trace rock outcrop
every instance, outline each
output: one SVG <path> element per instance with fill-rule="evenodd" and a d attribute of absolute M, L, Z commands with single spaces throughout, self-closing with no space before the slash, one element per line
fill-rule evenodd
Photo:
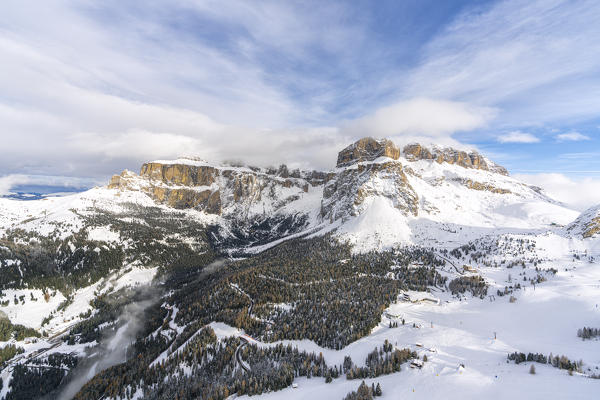
<path fill-rule="evenodd" d="M 586 226 L 586 230 L 584 231 L 583 236 L 585 238 L 589 238 L 594 236 L 598 234 L 600 234 L 600 216 L 599 216 L 591 220 L 590 223 Z"/>
<path fill-rule="evenodd" d="M 321 217 L 332 222 L 339 219 L 343 219 L 360 214 L 366 199 L 373 196 L 380 196 L 391 200 L 393 206 L 406 215 L 418 215 L 418 196 L 409 183 L 400 163 L 396 162 L 361 164 L 354 168 L 348 168 L 337 174 L 325 185 L 321 209 Z"/>
<path fill-rule="evenodd" d="M 403 152 L 404 157 L 409 161 L 428 160 L 435 161 L 440 164 L 444 162 L 451 164 L 455 164 L 465 168 L 486 170 L 504 175 L 508 175 L 508 171 L 503 167 L 496 164 L 490 161 L 475 151 L 467 152 L 458 150 L 451 148 L 429 148 L 425 147 L 420 144 L 411 144 L 404 147 Z"/>
<path fill-rule="evenodd" d="M 499 194 L 504 194 L 513 193 L 509 189 L 499 188 L 489 183 L 485 183 L 474 181 L 471 179 L 460 178 L 456 178 L 455 181 L 461 184 L 470 189 L 482 191 L 486 191 Z"/>
<path fill-rule="evenodd" d="M 119 175 L 113 175 L 110 180 L 107 186 L 110 189 L 124 189 L 126 188 L 131 189 L 135 189 L 132 184 L 134 179 L 138 176 L 131 171 L 125 170 Z"/>
<path fill-rule="evenodd" d="M 373 161 L 379 157 L 387 157 L 397 161 L 402 154 L 408 161 L 429 160 L 439 163 L 446 163 L 453 164 L 470 169 L 477 169 L 489 171 L 504 175 L 508 175 L 508 171 L 503 167 L 494 163 L 475 151 L 467 152 L 448 147 L 446 148 L 439 148 L 435 147 L 429 148 L 417 143 L 405 146 L 401 152 L 394 143 L 387 139 L 376 139 L 369 137 L 361 139 L 339 152 L 337 160 L 337 167 L 343 167 L 359 162 L 366 162 Z"/>
<path fill-rule="evenodd" d="M 209 186 L 213 184 L 218 173 L 215 167 L 207 165 L 190 165 L 181 163 L 165 164 L 157 162 L 150 162 L 142 165 L 140 173 L 140 176 L 153 180 L 162 182 L 168 184 L 188 186 Z"/>
<path fill-rule="evenodd" d="M 573 222 L 565 228 L 572 234 L 580 235 L 584 238 L 590 238 L 600 236 L 600 205 L 589 208 L 585 211 Z"/>
<path fill-rule="evenodd" d="M 413 163 L 420 160 L 457 165 L 467 169 L 483 170 L 507 175 L 506 170 L 475 152 L 466 152 L 448 148 L 428 148 L 419 144 L 408 145 L 401 151 L 389 140 L 366 137 L 339 151 L 336 168 L 329 172 L 289 170 L 285 165 L 270 169 L 224 165 L 215 165 L 196 159 L 182 159 L 171 161 L 156 161 L 143 164 L 139 175 L 128 171 L 112 177 L 108 188 L 139 190 L 145 192 L 157 202 L 178 209 L 194 209 L 217 215 L 230 216 L 238 222 L 261 215 L 265 218 L 301 198 L 310 191 L 315 203 L 312 210 L 324 221 L 343 220 L 360 214 L 373 198 L 384 198 L 405 216 L 418 216 L 420 203 L 429 204 L 425 192 L 421 200 L 411 183 L 417 187 L 424 183 L 430 187 L 441 187 L 446 177 L 440 176 L 422 177 L 420 173 L 437 170 Z M 493 178 L 489 182 L 476 179 L 467 171 L 449 177 L 469 189 L 500 194 L 512 193 L 510 189 L 499 188 Z M 306 215 L 312 211 L 303 210 L 299 214 L 292 206 L 284 215 Z M 422 212 L 427 213 L 428 208 L 423 205 Z"/>
<path fill-rule="evenodd" d="M 143 164 L 139 176 L 128 171 L 112 177 L 108 187 L 143 191 L 160 203 L 179 209 L 193 208 L 211 214 L 219 215 L 238 212 L 247 215 L 250 208 L 261 205 L 266 213 L 268 207 L 276 204 L 280 207 L 297 198 L 300 193 L 306 193 L 312 184 L 322 182 L 325 176 L 318 173 L 306 173 L 307 177 L 291 177 L 287 169 L 282 167 L 278 170 L 265 170 L 258 168 L 223 166 L 215 166 L 194 160 L 180 159 L 181 160 L 153 162 Z M 282 177 L 280 173 L 287 177 Z"/>
<path fill-rule="evenodd" d="M 400 162 L 394 161 L 372 162 L 381 157 L 387 157 L 397 161 L 401 155 L 399 149 L 389 140 L 376 140 L 372 138 L 364 138 L 342 150 L 338 155 L 337 162 L 338 170 L 329 176 L 324 188 L 320 214 L 322 218 L 332 222 L 339 219 L 343 220 L 359 214 L 368 198 L 377 196 L 389 199 L 393 205 L 405 215 L 418 215 L 418 196 L 410 185 Z"/>
<path fill-rule="evenodd" d="M 346 166 L 357 162 L 372 161 L 379 157 L 388 157 L 397 160 L 400 156 L 400 150 L 396 147 L 394 143 L 386 139 L 382 139 L 378 140 L 370 137 L 366 137 L 361 139 L 339 152 L 337 160 L 337 167 Z"/>

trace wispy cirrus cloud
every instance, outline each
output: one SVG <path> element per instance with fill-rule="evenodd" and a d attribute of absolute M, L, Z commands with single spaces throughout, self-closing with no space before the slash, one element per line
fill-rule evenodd
<path fill-rule="evenodd" d="M 600 151 L 581 151 L 583 152 L 564 153 L 560 154 L 558 158 L 565 159 L 578 160 L 585 159 L 583 160 L 590 159 L 599 159 L 600 157 Z"/>
<path fill-rule="evenodd" d="M 575 131 L 571 131 L 573 132 L 570 132 L 559 134 L 555 136 L 555 139 L 560 142 L 569 141 L 583 141 L 590 140 L 592 139 L 588 136 Z"/>
<path fill-rule="evenodd" d="M 495 139 L 500 143 L 519 143 L 524 144 L 537 143 L 541 140 L 536 136 L 532 134 L 519 131 L 514 131 L 504 134 L 500 135 Z"/>
<path fill-rule="evenodd" d="M 527 1 L 498 1 L 487 6 L 470 8 L 444 28 L 437 37 L 424 47 L 424 61 L 408 78 L 408 91 L 434 97 L 456 98 L 482 105 L 493 105 L 501 109 L 497 121 L 498 126 L 517 125 L 539 125 L 555 121 L 574 121 L 597 116 L 599 108 L 595 100 L 600 92 L 600 77 L 596 72 L 600 66 L 600 60 L 596 55 L 600 50 L 600 30 L 597 25 L 600 15 L 600 6 L 592 0 L 586 1 L 549 0 Z"/>
<path fill-rule="evenodd" d="M 328 168 L 334 163 L 337 150 L 359 136 L 422 133 L 439 137 L 484 125 L 491 117 L 490 107 L 478 107 L 462 102 L 417 98 L 398 101 L 379 109 L 365 103 L 366 93 L 375 98 L 382 89 L 372 90 L 377 76 L 364 72 L 366 60 L 390 71 L 389 52 L 373 44 L 367 21 L 343 3 L 330 3 L 315 14 L 310 6 L 269 1 L 257 5 L 241 0 L 225 5 L 208 2 L 201 3 L 182 0 L 167 4 L 159 2 L 43 3 L 33 13 L 20 2 L 8 2 L 0 19 L 0 26 L 7 34 L 0 37 L 0 54 L 5 74 L 0 75 L 0 116 L 7 138 L 0 162 L 0 171 L 7 173 L 106 176 L 125 168 L 135 169 L 146 159 L 171 157 L 192 152 L 213 160 L 236 158 L 259 164 L 287 162 L 318 168 Z M 360 120 L 361 130 L 348 131 L 347 120 Z"/>

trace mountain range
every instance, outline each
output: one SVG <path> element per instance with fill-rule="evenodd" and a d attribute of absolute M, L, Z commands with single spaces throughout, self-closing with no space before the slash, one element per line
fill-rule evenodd
<path fill-rule="evenodd" d="M 458 390 L 463 398 L 514 394 L 531 384 L 548 398 L 586 398 L 597 389 L 600 357 L 592 330 L 600 327 L 598 258 L 600 254 L 600 205 L 580 213 L 549 197 L 541 188 L 518 181 L 503 167 L 475 151 L 414 143 L 401 148 L 389 140 L 366 137 L 341 150 L 331 171 L 292 170 L 284 165 L 270 168 L 211 163 L 198 158 L 150 161 L 142 165 L 139 174 L 126 170 L 110 179 L 107 185 L 76 194 L 25 201 L 0 198 L 0 321 L 2 398 L 154 399 L 189 398 L 226 399 L 233 395 L 265 395 L 271 398 L 342 397 L 364 379 L 368 385 L 381 383 L 384 392 L 431 399 Z M 539 368 L 535 380 L 522 371 L 521 361 Z M 498 379 L 513 380 L 516 385 L 494 388 Z M 528 316 L 539 315 L 534 325 Z"/>

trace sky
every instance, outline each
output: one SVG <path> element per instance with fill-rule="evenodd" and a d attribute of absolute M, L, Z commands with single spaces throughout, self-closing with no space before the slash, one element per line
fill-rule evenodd
<path fill-rule="evenodd" d="M 144 161 L 191 155 L 214 161 L 238 161 L 265 166 L 286 163 L 292 167 L 326 169 L 334 167 L 337 152 L 362 136 L 388 137 L 400 145 L 415 141 L 475 149 L 508 169 L 513 176 L 546 189 L 551 195 L 579 210 L 600 202 L 600 23 L 600 3 L 594 0 L 460 1 L 449 0 L 361 1 L 209 1 L 175 0 L 168 1 L 5 0 L 0 18 L 0 194 L 26 186 L 86 187 L 106 183 L 110 176 L 126 168 L 137 172 Z"/>

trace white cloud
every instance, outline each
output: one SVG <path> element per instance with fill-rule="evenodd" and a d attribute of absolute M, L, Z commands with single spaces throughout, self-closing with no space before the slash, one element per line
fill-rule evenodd
<path fill-rule="evenodd" d="M 447 137 L 458 131 L 470 130 L 484 126 L 495 114 L 495 109 L 484 107 L 476 107 L 465 103 L 424 98 L 415 98 L 378 109 L 373 113 L 361 118 L 343 123 L 342 130 L 352 136 L 357 137 L 369 135 L 381 137 L 408 135 L 419 135 L 432 138 Z"/>
<path fill-rule="evenodd" d="M 504 1 L 464 14 L 444 28 L 423 48 L 414 42 L 415 61 L 397 62 L 402 39 L 386 42 L 373 29 L 372 15 L 338 2 L 320 6 L 317 14 L 311 4 L 236 0 L 225 5 L 218 1 L 128 2 L 79 3 L 74 1 L 42 2 L 33 7 L 21 1 L 8 0 L 0 14 L 0 56 L 3 72 L 0 76 L 1 174 L 89 176 L 102 179 L 124 168 L 137 169 L 142 161 L 194 153 L 213 161 L 236 158 L 261 165 L 292 161 L 297 166 L 324 168 L 334 165 L 336 152 L 360 136 L 391 136 L 396 142 L 428 140 L 458 146 L 453 133 L 517 121 L 537 123 L 550 118 L 597 115 L 600 84 L 598 77 L 600 32 L 596 27 L 600 9 L 594 2 L 535 1 L 527 2 Z M 209 34 L 192 29 L 200 20 Z M 392 99 L 408 99 L 393 104 Z M 517 128 L 503 127 L 500 132 Z"/>
<path fill-rule="evenodd" d="M 569 1 L 565 0 L 508 0 L 494 2 L 490 5 L 467 10 L 446 27 L 423 49 L 423 62 L 408 75 L 405 95 L 420 95 L 462 100 L 476 104 L 496 106 L 502 109 L 496 122 L 498 126 L 516 126 L 539 125 L 555 121 L 577 121 L 598 116 L 598 98 L 600 94 L 600 76 L 597 72 L 600 67 L 600 31 L 596 22 L 600 19 L 600 6 L 596 0 Z"/>
<path fill-rule="evenodd" d="M 557 173 L 540 173 L 538 174 L 514 174 L 513 177 L 535 186 L 542 187 L 550 197 L 562 202 L 574 209 L 582 211 L 592 206 L 600 204 L 600 179 L 588 177 L 579 179 L 574 179 L 563 174 Z"/>
<path fill-rule="evenodd" d="M 541 142 L 539 138 L 531 134 L 518 131 L 513 131 L 502 135 L 497 136 L 496 140 L 501 143 L 534 143 Z"/>
<path fill-rule="evenodd" d="M 29 180 L 27 176 L 23 175 L 15 174 L 11 174 L 13 175 L 0 176 L 0 197 L 11 193 L 11 189 L 16 185 L 28 183 Z"/>
<path fill-rule="evenodd" d="M 591 138 L 578 132 L 574 131 L 570 132 L 564 133 L 563 134 L 559 134 L 555 136 L 556 140 L 560 142 L 567 141 L 580 141 L 591 140 Z"/>
<path fill-rule="evenodd" d="M 0 56 L 3 72 L 0 76 L 0 120 L 3 140 L 0 149 L 0 172 L 11 174 L 105 177 L 124 168 L 137 169 L 142 161 L 194 153 L 211 160 L 239 158 L 263 165 L 295 160 L 295 164 L 323 168 L 331 166 L 335 161 L 334 147 L 346 142 L 337 129 L 311 123 L 325 115 L 325 104 L 335 98 L 325 82 L 282 65 L 263 65 L 284 59 L 291 65 L 313 62 L 311 51 L 334 56 L 332 60 L 352 66 L 353 50 L 344 44 L 350 40 L 358 44 L 360 26 L 346 24 L 344 11 L 337 5 L 327 6 L 316 15 L 311 8 L 273 1 L 255 4 L 241 0 L 224 7 L 219 2 L 201 3 L 180 0 L 167 6 L 152 2 L 89 6 L 68 2 L 37 5 L 35 11 L 18 1 L 9 1 L 0 15 Z M 168 18 L 172 13 L 171 6 L 185 9 L 190 17 L 205 19 L 227 33 L 214 41 L 174 29 Z M 290 82 L 307 91 L 320 91 L 310 97 L 311 104 L 291 97 L 287 86 Z M 119 18 L 103 20 L 103 12 L 118 14 Z M 142 6 L 145 12 L 139 13 L 134 8 Z"/>
<path fill-rule="evenodd" d="M 106 160 L 129 158 L 140 160 L 150 160 L 154 158 L 174 158 L 186 154 L 203 154 L 210 159 L 211 149 L 203 146 L 201 141 L 197 138 L 179 134 L 165 133 L 160 133 L 138 129 L 134 129 L 120 134 L 83 133 L 74 135 L 70 138 L 69 145 L 73 150 L 85 154 L 101 157 Z"/>

